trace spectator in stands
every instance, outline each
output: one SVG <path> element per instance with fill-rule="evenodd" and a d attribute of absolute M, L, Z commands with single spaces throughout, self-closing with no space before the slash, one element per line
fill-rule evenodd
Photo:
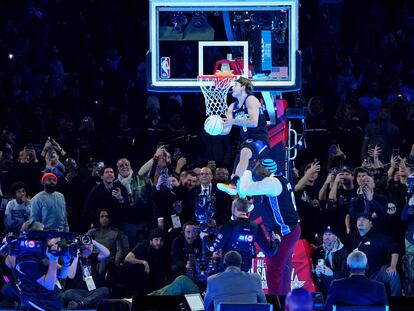
<path fill-rule="evenodd" d="M 399 257 L 399 247 L 391 238 L 377 231 L 373 226 L 372 215 L 365 213 L 357 215 L 357 227 L 358 231 L 351 233 L 348 242 L 348 249 L 357 250 L 365 253 L 369 263 L 366 273 L 367 277 L 380 282 L 389 284 L 390 286 L 392 296 L 399 296 L 401 289 L 400 278 L 396 269 Z"/>
<path fill-rule="evenodd" d="M 217 167 L 214 173 L 214 181 L 217 183 L 221 182 L 222 183 L 227 183 L 229 180 L 229 173 L 227 168 L 221 167 Z"/>
<path fill-rule="evenodd" d="M 392 154 L 392 149 L 399 148 L 400 142 L 400 132 L 397 126 L 390 121 L 390 113 L 388 107 L 381 107 L 379 110 L 378 116 L 370 121 L 367 125 L 364 130 L 365 133 L 361 151 L 361 155 L 365 155 L 369 148 L 369 144 L 373 146 L 378 145 L 382 147 L 382 152 L 380 156 L 380 160 L 384 163 L 390 159 Z"/>
<path fill-rule="evenodd" d="M 31 204 L 30 200 L 27 196 L 27 185 L 21 182 L 16 183 L 12 184 L 11 188 L 13 195 L 14 199 L 7 203 L 4 215 L 4 220 L 5 232 L 12 232 L 19 235 L 20 229 L 24 222 L 28 220 L 30 215 L 31 209 Z"/>
<path fill-rule="evenodd" d="M 351 199 L 356 195 L 356 188 L 354 184 L 354 178 L 352 170 L 348 167 L 342 167 L 339 171 L 335 177 L 333 184 L 329 193 L 328 198 L 326 216 L 326 222 L 334 225 L 337 230 L 337 235 L 342 238 L 343 238 L 350 229 L 346 227 L 346 217 L 349 213 Z"/>
<path fill-rule="evenodd" d="M 377 97 L 378 87 L 379 87 L 377 82 L 371 82 L 368 87 L 366 95 L 362 96 L 358 99 L 360 106 L 364 107 L 367 110 L 368 114 L 369 120 L 372 121 L 376 119 L 378 114 L 379 114 L 381 103 L 382 105 L 382 101 L 381 99 Z"/>
<path fill-rule="evenodd" d="M 313 309 L 313 300 L 312 295 L 310 292 L 303 288 L 295 288 L 288 293 L 286 297 L 284 310 L 287 311 L 312 311 Z"/>
<path fill-rule="evenodd" d="M 188 221 L 195 221 L 195 209 L 196 199 L 195 195 L 196 191 L 197 176 L 192 170 L 183 172 L 184 179 L 182 183 L 178 187 L 174 189 L 173 203 L 172 210 L 171 208 L 167 217 L 171 217 L 172 214 L 177 214 L 180 218 L 180 226 L 184 223 Z M 179 227 L 175 226 L 173 227 L 176 229 Z"/>
<path fill-rule="evenodd" d="M 318 192 L 315 182 L 319 175 L 320 167 L 319 162 L 314 162 L 309 164 L 305 167 L 304 176 L 298 181 L 294 187 L 296 202 L 300 219 L 306 219 L 306 222 L 301 223 L 302 235 L 300 236 L 309 241 L 310 243 L 314 243 L 314 238 L 316 233 L 320 232 L 319 226 L 320 212 L 320 204 L 318 200 Z"/>
<path fill-rule="evenodd" d="M 323 242 L 322 245 L 318 246 L 312 254 L 312 259 L 313 267 L 315 267 L 314 278 L 319 291 L 321 291 L 325 297 L 327 293 L 332 281 L 346 276 L 347 272 L 346 259 L 348 255 L 348 252 L 336 234 L 334 227 L 327 226 L 324 231 L 322 238 Z"/>
<path fill-rule="evenodd" d="M 171 154 L 166 150 L 165 146 L 161 145 L 157 149 L 153 157 L 144 164 L 138 171 L 138 175 L 143 176 L 150 178 L 154 185 L 156 185 L 159 177 L 163 172 L 169 174 L 173 172 L 171 161 Z"/>
<path fill-rule="evenodd" d="M 91 240 L 91 242 L 82 246 L 80 250 L 74 258 L 69 268 L 68 279 L 65 290 L 62 294 L 62 298 L 68 303 L 68 309 L 74 309 L 95 307 L 97 303 L 101 300 L 109 297 L 110 293 L 109 288 L 103 286 L 105 275 L 105 273 L 99 273 L 98 268 L 98 263 L 109 257 L 110 253 L 107 248 L 95 240 Z M 98 252 L 92 252 L 95 247 Z"/>
<path fill-rule="evenodd" d="M 401 218 L 407 225 L 407 230 L 405 234 L 405 253 L 414 253 L 414 194 L 412 194 L 411 197 L 404 207 L 404 208 L 401 214 Z"/>
<path fill-rule="evenodd" d="M 329 153 L 327 167 L 329 169 L 334 168 L 338 168 L 351 165 L 351 163 L 347 156 L 341 149 L 340 145 L 339 144 L 337 145 L 331 145 L 329 148 Z"/>
<path fill-rule="evenodd" d="M 391 236 L 403 248 L 406 227 L 401 218 L 403 209 L 409 198 L 407 191 L 406 178 L 409 174 L 409 171 L 404 160 L 400 159 L 399 164 L 394 163 L 394 168 L 392 168 L 394 161 L 398 159 L 397 158 L 391 159 L 391 166 L 388 172 L 388 176 L 393 176 L 388 181 L 386 185 L 386 193 L 388 200 L 388 205 L 386 219 L 388 229 L 387 234 Z M 403 184 L 403 179 L 405 180 Z"/>
<path fill-rule="evenodd" d="M 128 203 L 128 196 L 125 187 L 119 182 L 114 182 L 115 177 L 113 168 L 110 166 L 105 166 L 101 171 L 101 178 L 102 182 L 91 190 L 87 198 L 84 209 L 82 214 L 81 225 L 82 230 L 88 230 L 94 221 L 96 213 L 99 209 L 105 208 L 112 217 L 112 223 L 115 227 L 119 226 L 122 212 Z"/>
<path fill-rule="evenodd" d="M 215 209 L 215 213 L 213 217 L 215 225 L 219 226 L 224 224 L 228 222 L 231 216 L 231 212 L 229 208 L 231 205 L 231 199 L 229 195 L 217 189 L 217 184 L 213 180 L 213 173 L 209 167 L 203 167 L 200 171 L 199 179 L 200 181 L 200 185 L 196 186 L 194 193 L 195 194 L 194 203 L 199 195 L 204 195 L 210 198 L 214 203 Z"/>
<path fill-rule="evenodd" d="M 318 199 L 322 208 L 322 211 L 325 207 L 326 203 L 328 199 L 328 195 L 330 191 L 330 190 L 333 186 L 334 181 L 336 176 L 338 172 L 338 168 L 335 167 L 330 169 L 327 175 L 326 179 L 319 190 Z"/>
<path fill-rule="evenodd" d="M 185 274 L 189 271 L 190 275 L 192 271 L 195 271 L 195 267 L 196 259 L 201 257 L 202 249 L 201 240 L 197 231 L 196 224 L 195 222 L 188 222 L 182 225 L 182 235 L 181 235 L 173 240 L 171 250 L 171 269 L 173 278 L 177 276 Z"/>
<path fill-rule="evenodd" d="M 155 206 L 154 217 L 157 223 L 158 228 L 166 231 L 170 231 L 170 228 L 177 229 L 181 228 L 182 223 L 181 214 L 183 212 L 182 199 L 177 195 L 177 191 L 179 187 L 178 180 L 166 176 L 159 179 L 156 189 L 154 191 L 154 200 Z"/>
<path fill-rule="evenodd" d="M 352 305 L 356 306 L 377 305 L 383 305 L 387 304 L 387 297 L 384 285 L 379 282 L 366 277 L 365 273 L 369 259 L 363 251 L 355 250 L 347 256 L 347 264 L 350 271 L 350 277 L 333 281 L 329 291 L 327 300 L 324 311 L 331 311 L 333 305 Z"/>
<path fill-rule="evenodd" d="M 64 178 L 65 168 L 64 164 L 59 161 L 59 154 L 63 157 L 66 153 L 56 141 L 52 137 L 48 137 L 43 150 L 41 154 L 45 158 L 46 166 L 43 171 L 43 173 L 49 172 L 53 173 L 60 179 Z"/>
<path fill-rule="evenodd" d="M 33 197 L 31 201 L 31 209 L 30 220 L 38 221 L 44 224 L 45 229 L 63 231 L 69 231 L 69 228 L 67 219 L 66 204 L 64 196 L 60 193 L 56 191 L 56 184 L 58 183 L 58 179 L 56 175 L 52 173 L 45 173 L 42 177 L 41 182 L 45 190 L 40 192 Z"/>
<path fill-rule="evenodd" d="M 360 162 L 361 152 L 360 147 L 364 135 L 363 130 L 363 126 L 362 117 L 358 115 L 356 110 L 350 103 L 346 103 L 342 105 L 339 105 L 336 113 L 334 118 L 335 125 L 336 125 L 334 129 L 332 129 L 333 135 L 341 145 L 341 149 L 347 150 L 347 156 L 353 165 Z"/>
<path fill-rule="evenodd" d="M 193 189 L 196 185 L 197 181 L 197 174 L 192 171 L 185 171 L 182 175 L 182 179 L 181 186 L 183 186 L 187 188 L 189 190 Z M 181 176 L 180 174 L 180 178 L 181 180 Z"/>
<path fill-rule="evenodd" d="M 153 204 L 152 203 L 152 186 L 150 180 L 146 177 L 135 174 L 128 159 L 124 158 L 120 158 L 117 163 L 118 176 L 117 179 L 126 189 L 128 196 L 128 200 L 127 204 L 122 212 L 121 222 L 122 230 L 128 237 L 130 245 L 134 245 L 138 242 L 143 240 L 148 236 L 149 226 L 152 219 Z"/>
<path fill-rule="evenodd" d="M 210 276 L 207 280 L 207 288 L 204 301 L 205 311 L 211 311 L 217 309 L 217 305 L 221 303 L 265 303 L 266 299 L 262 287 L 260 277 L 258 274 L 245 272 L 241 271 L 242 261 L 241 255 L 236 251 L 228 251 L 224 257 L 224 262 L 226 269 L 224 272 Z"/>
<path fill-rule="evenodd" d="M 127 283 L 129 288 L 137 290 L 136 293 L 142 295 L 161 288 L 167 284 L 169 270 L 168 253 L 166 246 L 164 245 L 165 235 L 163 231 L 157 228 L 151 231 L 149 241 L 144 241 L 135 246 L 127 255 L 124 262 L 129 265 L 125 268 L 129 277 L 128 278 Z"/>
<path fill-rule="evenodd" d="M 78 165 L 74 158 L 68 158 L 64 161 L 65 169 L 65 177 L 58 182 L 58 190 L 65 196 L 68 215 L 68 219 L 71 230 L 75 232 L 79 231 L 80 220 L 87 196 L 95 184 L 90 173 L 85 169 Z"/>
<path fill-rule="evenodd" d="M 18 156 L 17 163 L 10 168 L 5 175 L 4 180 L 2 180 L 2 189 L 5 194 L 9 194 L 14 195 L 10 191 L 10 187 L 13 183 L 22 181 L 28 186 L 27 193 L 28 196 L 34 196 L 37 192 L 41 190 L 39 182 L 39 178 L 41 178 L 41 170 L 39 162 L 37 159 L 33 144 L 27 144 L 24 149 L 20 151 Z"/>
<path fill-rule="evenodd" d="M 99 209 L 97 213 L 94 228 L 89 230 L 87 233 L 94 240 L 105 246 L 110 252 L 109 257 L 105 261 L 101 261 L 100 268 L 101 266 L 100 272 L 105 272 L 108 265 L 119 265 L 123 260 L 127 254 L 129 250 L 129 246 L 127 237 L 120 231 L 117 228 L 110 226 L 110 216 L 107 210 L 103 209 Z"/>
<path fill-rule="evenodd" d="M 370 176 L 364 176 L 360 181 L 360 188 L 363 194 L 360 194 L 356 197 L 351 200 L 349 213 L 352 227 L 352 223 L 356 223 L 357 216 L 362 213 L 368 214 L 372 220 L 376 229 L 384 232 L 385 228 L 387 225 L 385 221 L 386 220 L 385 216 L 387 211 L 388 201 L 386 197 L 382 195 L 375 194 L 374 192 L 375 184 L 373 178 Z"/>

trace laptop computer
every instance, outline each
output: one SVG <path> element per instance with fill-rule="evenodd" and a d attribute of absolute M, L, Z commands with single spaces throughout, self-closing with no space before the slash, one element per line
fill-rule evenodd
<path fill-rule="evenodd" d="M 200 294 L 186 294 L 188 295 L 184 295 L 186 301 L 191 311 L 204 311 L 204 303 L 203 299 Z"/>

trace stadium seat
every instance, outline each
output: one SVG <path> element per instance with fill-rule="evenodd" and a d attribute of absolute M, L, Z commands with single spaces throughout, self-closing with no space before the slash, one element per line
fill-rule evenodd
<path fill-rule="evenodd" d="M 273 311 L 273 306 L 274 305 L 265 303 L 247 304 L 230 304 L 224 303 L 222 304 L 218 304 L 216 310 L 217 311 L 244 311 L 242 310 L 251 311 Z"/>

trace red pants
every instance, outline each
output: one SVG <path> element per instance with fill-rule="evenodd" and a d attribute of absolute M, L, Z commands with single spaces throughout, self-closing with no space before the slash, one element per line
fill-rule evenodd
<path fill-rule="evenodd" d="M 274 256 L 266 257 L 266 276 L 268 288 L 268 294 L 276 296 L 283 296 L 287 294 L 290 290 L 291 275 L 292 267 L 292 258 L 294 249 L 300 237 L 301 231 L 299 223 L 292 232 L 287 235 L 282 237 L 278 252 Z"/>

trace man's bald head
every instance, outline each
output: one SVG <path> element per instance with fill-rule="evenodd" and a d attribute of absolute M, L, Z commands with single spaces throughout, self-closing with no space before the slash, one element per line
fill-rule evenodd
<path fill-rule="evenodd" d="M 313 309 L 313 300 L 312 296 L 310 292 L 303 288 L 295 288 L 291 292 L 290 291 L 286 297 L 285 304 L 285 311 L 312 311 Z"/>

